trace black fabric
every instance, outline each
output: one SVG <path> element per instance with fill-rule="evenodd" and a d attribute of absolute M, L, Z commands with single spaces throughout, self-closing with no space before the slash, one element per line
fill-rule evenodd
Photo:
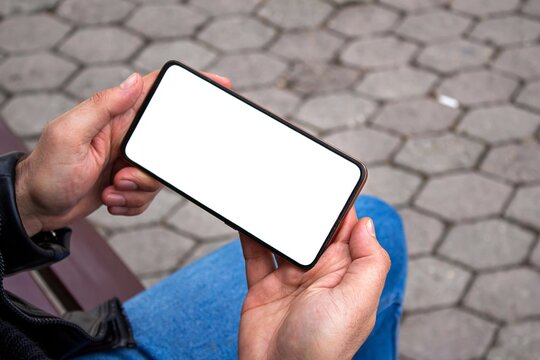
<path fill-rule="evenodd" d="M 17 207 L 15 195 L 15 167 L 18 161 L 23 155 L 19 153 L 13 153 L 0 157 L 0 320 L 6 325 L 7 333 L 6 346 L 14 346 L 6 352 L 18 351 L 20 343 L 27 351 L 36 351 L 30 344 L 35 343 L 48 357 L 55 359 L 63 359 L 90 352 L 135 346 L 129 322 L 123 311 L 120 301 L 114 298 L 89 311 L 73 311 L 58 317 L 41 310 L 5 290 L 3 286 L 3 279 L 5 275 L 46 265 L 64 258 L 69 254 L 69 245 L 71 230 L 66 228 L 52 232 L 40 233 L 30 239 L 24 230 Z M 10 332 L 8 327 L 14 327 L 26 336 L 26 340 Z M 6 359 L 17 359 L 9 355 Z"/>
<path fill-rule="evenodd" d="M 7 322 L 0 319 L 0 359 L 9 359 L 32 360 L 45 360 L 49 359 L 41 349 L 32 341 L 17 329 Z"/>
<path fill-rule="evenodd" d="M 4 256 L 4 271 L 5 275 L 13 274 L 19 271 L 26 270 L 46 265 L 60 260 L 69 255 L 69 250 L 70 230 L 66 228 L 58 230 L 60 236 L 50 232 L 42 232 L 33 237 L 31 241 L 27 241 L 28 237 L 21 222 L 17 207 L 15 193 L 15 178 L 14 170 L 16 163 L 25 155 L 19 152 L 15 152 L 0 157 L 0 213 L 2 216 L 0 219 L 6 226 L 2 226 L 3 230 L 2 240 L 0 243 L 0 251 Z"/>

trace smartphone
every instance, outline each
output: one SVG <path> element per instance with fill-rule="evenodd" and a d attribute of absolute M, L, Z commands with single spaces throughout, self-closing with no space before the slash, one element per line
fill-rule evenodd
<path fill-rule="evenodd" d="M 363 164 L 233 91 L 226 88 L 180 62 L 170 61 L 164 65 L 123 140 L 122 151 L 126 159 L 132 164 L 220 219 L 233 228 L 246 234 L 283 258 L 307 270 L 314 265 L 334 235 L 341 221 L 365 182 L 368 171 Z"/>

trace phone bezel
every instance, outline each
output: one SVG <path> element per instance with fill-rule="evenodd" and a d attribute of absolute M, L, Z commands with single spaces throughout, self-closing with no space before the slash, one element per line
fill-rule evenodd
<path fill-rule="evenodd" d="M 313 267 L 317 262 L 328 245 L 331 241 L 348 210 L 350 209 L 363 186 L 367 178 L 367 169 L 365 165 L 351 156 L 333 147 L 320 139 L 274 114 L 266 109 L 237 93 L 232 90 L 225 87 L 186 65 L 176 60 L 170 60 L 163 65 L 152 86 L 136 114 L 135 117 L 122 141 L 120 149 L 122 156 L 132 165 L 140 169 L 152 177 L 219 219 L 232 228 L 245 234 L 269 249 L 269 250 L 297 266 L 303 269 L 307 270 Z M 128 157 L 126 153 L 126 146 L 166 72 L 172 66 L 179 66 L 200 78 L 201 80 L 206 81 L 238 99 L 262 112 L 275 120 L 287 126 L 292 130 L 297 132 L 351 162 L 359 168 L 360 172 L 360 176 L 348 199 L 313 261 L 309 264 L 305 265 L 301 264 L 279 251 L 233 222 L 187 194 L 137 163 Z"/>

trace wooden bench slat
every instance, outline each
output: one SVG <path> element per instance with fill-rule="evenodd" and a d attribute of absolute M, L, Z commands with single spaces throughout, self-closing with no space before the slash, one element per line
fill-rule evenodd
<path fill-rule="evenodd" d="M 81 220 L 72 225 L 73 232 L 71 244 L 71 255 L 63 261 L 53 265 L 51 269 L 69 291 L 82 309 L 88 309 L 114 296 L 118 297 L 122 302 L 145 290 L 138 278 L 134 275 L 106 242 L 86 220 Z"/>
<path fill-rule="evenodd" d="M 37 286 L 30 274 L 25 272 L 8 277 L 4 279 L 4 287 L 14 294 L 24 299 L 34 305 L 52 314 L 58 314 L 55 308 L 44 292 Z"/>

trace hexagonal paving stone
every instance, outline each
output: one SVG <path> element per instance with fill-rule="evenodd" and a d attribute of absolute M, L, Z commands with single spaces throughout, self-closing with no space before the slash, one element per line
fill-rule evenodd
<path fill-rule="evenodd" d="M 243 16 L 236 16 L 219 19 L 211 23 L 197 36 L 202 40 L 224 51 L 230 51 L 259 48 L 265 45 L 272 39 L 275 34 L 275 30 L 269 26 L 255 19 Z"/>
<path fill-rule="evenodd" d="M 391 100 L 416 96 L 425 94 L 429 90 L 436 80 L 436 76 L 421 70 L 410 68 L 402 68 L 400 69 L 368 73 L 356 88 L 361 93 L 382 100 Z"/>
<path fill-rule="evenodd" d="M 54 89 L 63 83 L 75 70 L 76 66 L 69 61 L 47 52 L 13 57 L 9 58 L 0 64 L 0 83 L 8 90 L 14 92 L 29 90 Z"/>
<path fill-rule="evenodd" d="M 141 46 L 142 40 L 136 36 L 120 28 L 106 26 L 108 27 L 90 28 L 84 28 L 72 34 L 69 38 L 60 48 L 61 51 L 74 57 L 80 61 L 87 64 L 126 60 Z"/>
<path fill-rule="evenodd" d="M 409 255 L 429 254 L 432 251 L 441 236 L 444 229 L 444 226 L 442 222 L 436 219 L 409 208 L 407 208 L 399 211 L 404 225 L 407 242 L 407 250 Z"/>
<path fill-rule="evenodd" d="M 76 102 L 58 93 L 40 93 L 36 94 L 27 94 L 14 97 L 9 100 L 2 110 L 1 114 L 7 125 L 19 136 L 34 136 L 39 134 L 43 129 L 47 123 L 71 108 L 76 105 Z"/>
<path fill-rule="evenodd" d="M 496 61 L 494 65 L 499 69 L 510 72 L 526 79 L 540 76 L 540 70 L 538 64 L 538 58 L 540 58 L 540 46 L 530 46 L 530 47 L 511 49 L 505 50 Z"/>
<path fill-rule="evenodd" d="M 287 81 L 292 89 L 300 93 L 309 95 L 322 92 L 332 92 L 347 89 L 358 79 L 358 72 L 346 67 L 329 64 L 312 64 L 298 63 L 287 73 Z"/>
<path fill-rule="evenodd" d="M 32 12 L 34 11 L 51 9 L 61 0 L 42 0 L 38 1 L 32 0 L 4 0 L 0 2 L 0 14 L 7 15 L 13 13 L 21 13 Z"/>
<path fill-rule="evenodd" d="M 459 110 L 444 106 L 430 99 L 420 99 L 418 100 L 410 100 L 386 105 L 376 118 L 374 122 L 378 125 L 388 128 L 406 135 L 414 135 L 445 130 L 452 126 L 459 114 Z"/>
<path fill-rule="evenodd" d="M 200 8 L 209 13 L 213 15 L 219 15 L 235 13 L 250 13 L 261 0 L 198 0 L 193 2 L 193 6 Z"/>
<path fill-rule="evenodd" d="M 266 89 L 259 89 L 242 92 L 242 95 L 246 96 L 249 99 L 264 107 L 268 110 L 280 116 L 287 116 L 295 109 L 300 101 L 300 98 L 295 94 L 285 89 L 271 88 Z"/>
<path fill-rule="evenodd" d="M 169 214 L 173 208 L 185 201 L 181 196 L 167 189 L 163 189 L 154 199 L 149 207 L 145 210 L 143 214 L 136 216 L 117 216 L 109 214 L 107 209 L 104 205 L 89 216 L 89 220 L 95 225 L 103 227 L 109 230 L 115 230 L 145 226 L 153 224 L 157 224 Z"/>
<path fill-rule="evenodd" d="M 540 1 L 536 0 L 528 0 L 524 6 L 523 5 L 522 11 L 525 13 L 532 15 L 540 16 Z"/>
<path fill-rule="evenodd" d="M 328 23 L 328 27 L 345 35 L 352 36 L 364 35 L 382 32 L 390 30 L 394 25 L 398 18 L 397 14 L 381 7 L 369 4 L 370 5 L 356 5 L 342 8 Z"/>
<path fill-rule="evenodd" d="M 147 5 L 167 5 L 176 4 L 179 2 L 176 0 L 130 0 L 128 1 L 132 2 L 136 4 Z"/>
<path fill-rule="evenodd" d="M 36 15 L 11 17 L 6 19 L 0 23 L 0 47 L 8 51 L 12 52 L 29 51 L 49 48 L 53 46 L 62 38 L 63 38 L 70 28 L 53 17 L 47 14 L 38 14 Z"/>
<path fill-rule="evenodd" d="M 144 49 L 133 62 L 134 66 L 145 71 L 152 71 L 158 69 L 162 66 L 169 60 L 178 60 L 196 69 L 205 69 L 216 57 L 216 53 L 202 46 L 198 43 L 191 40 L 177 40 L 179 41 L 161 42 L 154 42 Z"/>
<path fill-rule="evenodd" d="M 533 186 L 529 187 L 523 187 L 519 189 L 507 210 L 506 215 L 518 221 L 534 227 L 540 230 L 540 205 L 540 186 Z"/>
<path fill-rule="evenodd" d="M 517 98 L 517 102 L 521 104 L 526 105 L 530 107 L 540 111 L 540 101 L 537 100 L 540 99 L 540 81 L 528 83 L 525 87 L 521 92 Z"/>
<path fill-rule="evenodd" d="M 499 319 L 509 321 L 521 319 L 530 316 L 536 316 L 540 315 L 540 280 L 540 274 L 528 268 L 519 268 L 492 273 L 484 274 L 480 274 L 475 280 L 465 299 L 465 304 L 469 307 Z"/>
<path fill-rule="evenodd" d="M 336 133 L 325 137 L 325 140 L 342 150 L 367 163 L 387 160 L 390 155 L 399 144 L 401 142 L 395 137 L 379 131 L 368 128 L 360 128 L 362 129 L 350 130 Z"/>
<path fill-rule="evenodd" d="M 132 73 L 134 70 L 123 65 L 112 65 L 110 66 L 88 67 L 83 70 L 67 85 L 66 90 L 71 94 L 81 99 L 85 99 L 88 98 L 100 90 L 106 89 L 118 85 Z"/>
<path fill-rule="evenodd" d="M 501 219 L 493 219 L 470 224 L 459 225 L 451 229 L 438 252 L 449 258 L 467 265 L 477 270 L 482 270 L 517 264 L 521 262 L 527 257 L 530 246 L 534 239 L 534 234 L 524 230 Z"/>
<path fill-rule="evenodd" d="M 404 307 L 406 311 L 416 310 L 438 306 L 451 305 L 457 303 L 467 284 L 471 276 L 468 272 L 458 267 L 432 257 L 426 257 L 410 261 L 409 266 L 407 286 Z"/>
<path fill-rule="evenodd" d="M 514 80 L 491 71 L 485 70 L 470 72 L 463 72 L 445 80 L 437 90 L 438 94 L 453 98 L 465 105 L 473 105 L 504 100 L 508 99 L 517 86 L 517 82 Z"/>
<path fill-rule="evenodd" d="M 145 289 L 148 289 L 152 287 L 167 277 L 167 273 L 163 273 L 162 275 L 150 276 L 139 276 L 141 282 Z"/>
<path fill-rule="evenodd" d="M 395 206 L 407 203 L 420 186 L 421 180 L 419 176 L 388 166 L 379 166 L 369 168 L 369 177 L 371 179 L 367 182 L 363 192 L 378 197 Z M 364 160 L 361 156 L 357 158 Z"/>
<path fill-rule="evenodd" d="M 461 174 L 456 174 L 430 179 L 416 200 L 416 205 L 433 212 L 439 214 L 449 220 L 457 221 L 490 215 L 498 214 L 501 210 L 511 192 L 510 187 L 494 181 L 474 173 L 465 173 Z"/>
<path fill-rule="evenodd" d="M 482 153 L 484 146 L 472 141 L 453 134 L 443 134 L 445 135 L 422 138 L 417 138 L 409 139 L 394 160 L 398 163 L 425 173 L 433 174 L 450 170 L 454 170 L 473 167 Z"/>
<path fill-rule="evenodd" d="M 432 42 L 454 37 L 463 33 L 467 28 L 471 21 L 468 19 L 445 10 L 436 10 L 431 12 L 419 14 L 408 15 L 396 31 L 399 34 L 423 42 Z"/>
<path fill-rule="evenodd" d="M 191 234 L 199 240 L 205 241 L 218 239 L 231 238 L 237 235 L 236 231 L 226 225 L 220 220 L 204 210 L 189 201 L 188 203 L 175 212 L 167 221 L 168 224 L 186 233 Z"/>
<path fill-rule="evenodd" d="M 271 47 L 271 51 L 284 57 L 289 59 L 301 61 L 328 61 L 334 56 L 337 49 L 343 44 L 343 40 L 323 30 L 308 30 L 304 31 L 283 33 L 276 43 Z"/>
<path fill-rule="evenodd" d="M 66 0 L 61 4 L 57 10 L 58 14 L 68 20 L 75 23 L 92 24 L 100 24 L 109 23 L 122 20 L 127 16 L 134 6 L 131 2 L 124 0 L 87 0 L 83 1 L 77 0 Z"/>
<path fill-rule="evenodd" d="M 511 106 L 495 106 L 497 107 L 483 108 L 474 110 L 467 114 L 459 126 L 457 130 L 493 143 L 531 136 L 534 132 L 540 123 L 540 116 L 534 114 Z"/>
<path fill-rule="evenodd" d="M 361 39 L 350 43 L 341 54 L 340 59 L 347 64 L 367 69 L 374 68 L 394 67 L 407 63 L 410 59 L 417 49 L 416 45 L 388 36 L 388 37 Z"/>
<path fill-rule="evenodd" d="M 169 271 L 176 267 L 181 258 L 194 246 L 194 241 L 188 238 L 175 233 L 162 227 L 154 227 L 140 230 L 134 230 L 121 233 L 113 236 L 110 240 L 110 244 L 114 250 L 118 253 L 127 264 L 130 269 L 138 275 L 149 274 L 157 272 Z"/>
<path fill-rule="evenodd" d="M 380 0 L 384 3 L 404 10 L 411 11 L 424 9 L 433 7 L 437 7 L 441 5 L 447 4 L 450 0 Z"/>
<path fill-rule="evenodd" d="M 448 73 L 463 69 L 481 65 L 487 62 L 493 53 L 493 49 L 489 47 L 471 42 L 466 40 L 461 39 L 454 41 L 431 45 L 424 49 L 418 58 L 418 62 L 423 65 L 444 73 Z"/>
<path fill-rule="evenodd" d="M 275 82 L 285 70 L 287 67 L 286 63 L 263 53 L 252 53 L 248 54 L 243 54 L 231 55 L 220 58 L 218 62 L 209 69 L 216 74 L 222 74 L 230 79 L 236 88 L 248 87 L 249 86 L 269 84 Z"/>
<path fill-rule="evenodd" d="M 294 1 L 284 0 L 271 0 L 266 2 L 258 12 L 260 16 L 286 29 L 308 27 L 314 27 L 320 24 L 328 16 L 332 9 L 331 5 L 319 0 L 298 0 Z"/>
<path fill-rule="evenodd" d="M 160 38 L 175 38 L 181 36 L 192 34 L 196 28 L 206 21 L 207 17 L 203 12 L 191 7 L 183 5 L 152 5 L 140 7 L 125 24 L 129 27 L 153 39 Z"/>
<path fill-rule="evenodd" d="M 472 37 L 482 40 L 486 40 L 501 46 L 517 43 L 522 43 L 535 40 L 540 34 L 540 24 L 534 21 L 515 15 L 505 17 L 482 20 L 474 29 L 471 34 Z"/>
<path fill-rule="evenodd" d="M 535 266 L 540 267 L 540 241 L 537 241 L 537 242 L 536 246 L 531 255 L 530 259 L 532 264 L 537 265 Z"/>
<path fill-rule="evenodd" d="M 296 117 L 301 121 L 314 126 L 321 130 L 327 130 L 338 127 L 345 126 L 353 127 L 355 124 L 364 123 L 368 117 L 372 114 L 376 107 L 374 103 L 349 93 L 333 93 L 335 94 L 322 95 L 314 97 L 306 101 L 299 110 Z"/>
<path fill-rule="evenodd" d="M 498 339 L 496 344 L 489 352 L 487 358 L 489 360 L 505 360 L 509 359 L 530 360 L 536 360 L 540 351 L 540 321 L 528 321 L 517 324 L 511 324 L 501 329 L 498 335 Z"/>
<path fill-rule="evenodd" d="M 197 246 L 194 251 L 190 254 L 188 258 L 183 261 L 182 265 L 185 266 L 198 260 L 220 248 L 232 241 L 230 240 L 223 241 L 219 241 L 208 243 L 201 244 L 197 244 Z"/>
<path fill-rule="evenodd" d="M 419 360 L 432 360 L 435 353 L 438 360 L 465 360 L 481 357 L 488 348 L 496 329 L 495 325 L 463 311 L 453 308 L 409 316 L 403 323 L 401 330 L 400 343 L 401 353 L 405 356 Z"/>
<path fill-rule="evenodd" d="M 519 0 L 456 0 L 452 2 L 452 7 L 457 10 L 465 12 L 473 15 L 482 16 L 490 15 L 498 13 L 507 12 L 516 9 L 520 2 Z"/>
<path fill-rule="evenodd" d="M 516 183 L 531 182 L 540 180 L 540 144 L 530 141 L 522 145 L 512 144 L 492 149 L 482 164 L 481 169 L 500 177 Z"/>

